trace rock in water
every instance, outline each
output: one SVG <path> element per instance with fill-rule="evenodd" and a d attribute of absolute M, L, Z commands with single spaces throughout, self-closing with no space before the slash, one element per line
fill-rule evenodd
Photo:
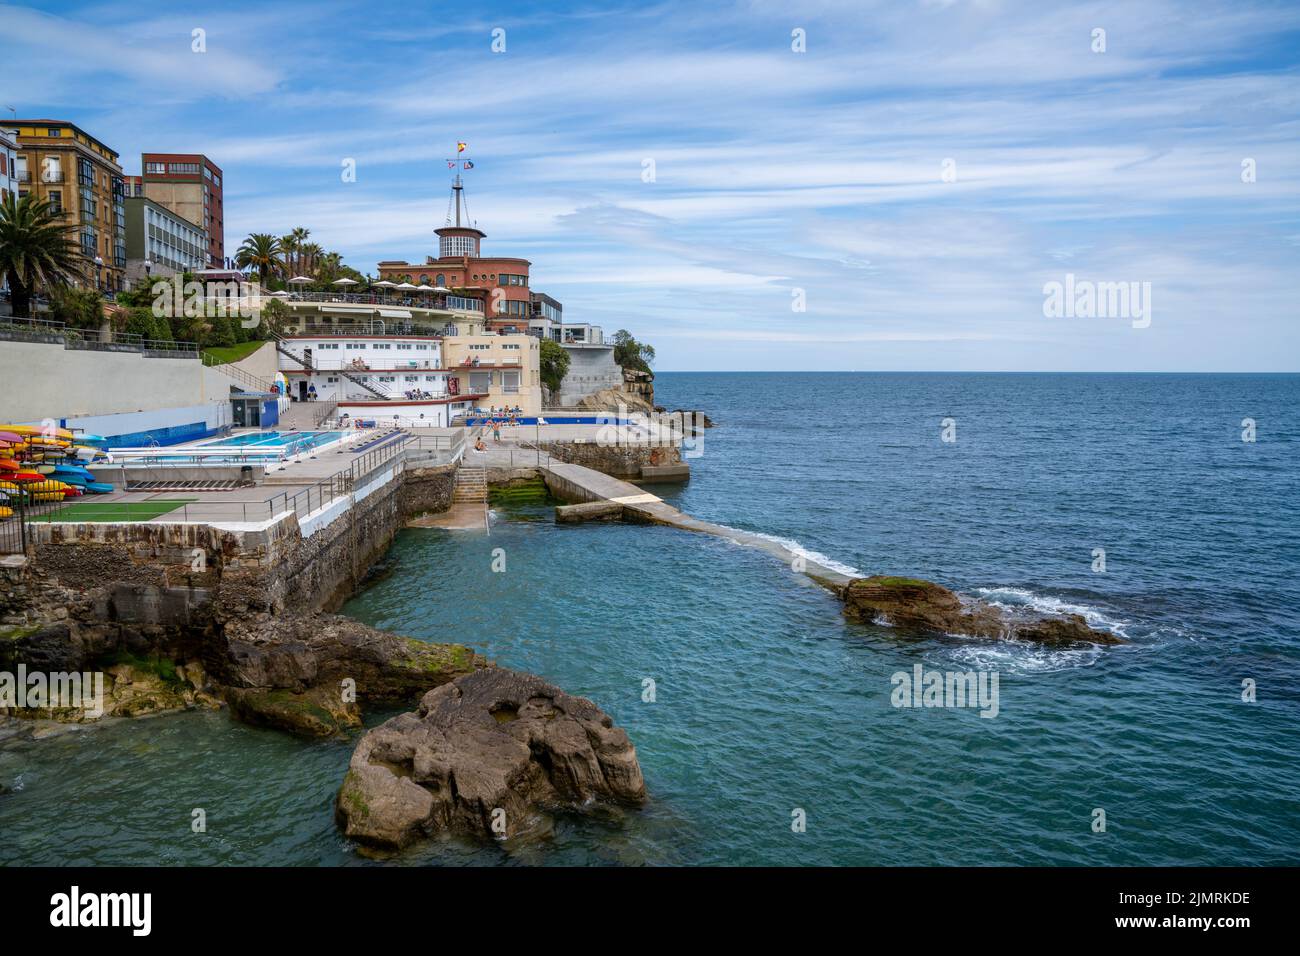
<path fill-rule="evenodd" d="M 336 820 L 347 836 L 369 846 L 394 850 L 443 830 L 508 837 L 522 831 L 535 811 L 549 806 L 579 806 L 595 797 L 639 805 L 646 799 L 645 785 L 634 748 L 625 733 L 591 701 L 569 695 L 536 676 L 490 667 L 428 691 L 416 712 L 402 714 L 369 731 L 357 745 L 336 803 Z"/>
<path fill-rule="evenodd" d="M 1062 646 L 1086 643 L 1110 645 L 1125 643 L 1120 637 L 1089 627 L 1084 618 L 1076 614 L 1049 616 L 1030 611 L 1009 611 L 976 600 L 964 600 L 952 591 L 931 582 L 913 578 L 874 576 L 855 579 L 845 586 L 841 595 L 845 603 L 845 613 L 852 618 L 869 622 L 885 623 L 907 629 L 989 638 L 1012 638 Z"/>

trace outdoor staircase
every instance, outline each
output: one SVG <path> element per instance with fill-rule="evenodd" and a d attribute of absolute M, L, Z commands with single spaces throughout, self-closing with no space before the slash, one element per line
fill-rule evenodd
<path fill-rule="evenodd" d="M 277 352 L 289 358 L 308 371 L 316 371 L 312 364 L 304 357 L 292 351 L 284 341 L 280 333 L 272 333 Z M 391 397 L 384 391 L 379 390 L 360 378 L 343 369 L 330 369 L 331 374 L 336 371 L 342 377 L 364 389 L 380 399 L 387 400 Z"/>
<path fill-rule="evenodd" d="M 473 503 L 482 504 L 488 500 L 488 488 L 485 469 L 481 467 L 468 466 L 463 463 L 457 471 L 452 500 L 453 504 L 458 503 Z"/>

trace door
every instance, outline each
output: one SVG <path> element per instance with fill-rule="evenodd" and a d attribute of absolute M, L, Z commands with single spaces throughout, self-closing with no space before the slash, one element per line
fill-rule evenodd
<path fill-rule="evenodd" d="M 307 401 L 308 395 L 308 382 L 304 379 L 299 382 L 299 400 L 304 402 Z"/>

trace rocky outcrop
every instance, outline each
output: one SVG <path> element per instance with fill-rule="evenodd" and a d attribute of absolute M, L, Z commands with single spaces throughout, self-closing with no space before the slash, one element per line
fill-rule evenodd
<path fill-rule="evenodd" d="M 426 693 L 416 712 L 399 715 L 367 733 L 357 745 L 336 801 L 336 822 L 348 837 L 373 848 L 396 849 L 444 830 L 507 838 L 527 829 L 547 807 L 580 807 L 595 798 L 639 805 L 647 795 L 636 753 L 625 732 L 589 700 L 572 696 L 534 676 L 492 667 L 458 679 Z"/>
<path fill-rule="evenodd" d="M 431 688 L 487 665 L 487 660 L 463 645 L 430 643 L 389 633 L 338 615 L 273 617 L 266 614 L 255 621 L 226 623 L 224 652 L 209 662 L 215 679 L 222 685 L 222 695 L 239 719 L 308 736 L 329 736 L 360 724 L 360 706 L 410 703 Z"/>
<path fill-rule="evenodd" d="M 942 586 L 920 579 L 884 576 L 853 579 L 842 591 L 846 615 L 857 620 L 887 624 L 908 630 L 986 638 L 1021 639 L 1052 645 L 1101 644 L 1108 645 L 1125 643 L 1120 637 L 1090 627 L 1080 615 L 1049 616 L 1028 610 L 1010 610 L 972 599 L 964 599 Z"/>
<path fill-rule="evenodd" d="M 653 403 L 639 396 L 620 389 L 608 388 L 595 392 L 580 399 L 577 403 L 578 408 L 596 411 L 621 411 L 653 413 L 654 409 Z"/>

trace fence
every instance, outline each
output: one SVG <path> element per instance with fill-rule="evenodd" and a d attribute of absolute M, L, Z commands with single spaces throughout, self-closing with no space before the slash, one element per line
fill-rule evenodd
<path fill-rule="evenodd" d="M 101 329 L 89 329 L 70 327 L 61 321 L 42 318 L 2 317 L 0 321 L 0 338 L 16 341 L 27 341 L 55 344 L 60 342 L 68 349 L 141 352 L 147 357 L 198 359 L 200 354 L 198 344 L 193 342 L 149 339 L 137 334 Z"/>

